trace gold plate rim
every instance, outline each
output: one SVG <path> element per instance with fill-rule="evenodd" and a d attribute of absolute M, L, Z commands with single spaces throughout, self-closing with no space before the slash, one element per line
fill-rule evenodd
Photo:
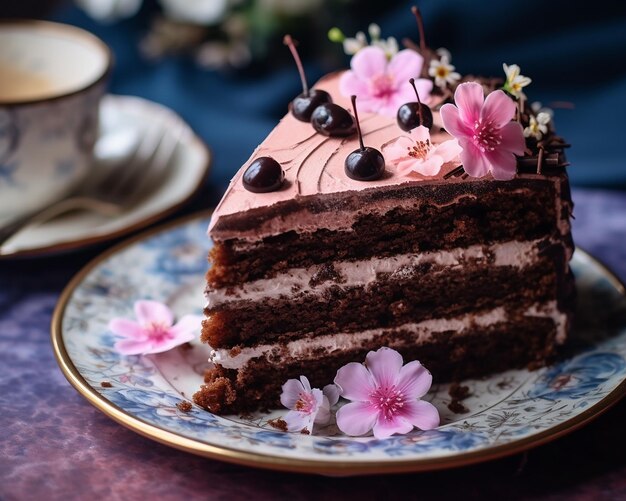
<path fill-rule="evenodd" d="M 239 450 L 228 447 L 203 443 L 163 429 L 148 423 L 125 411 L 105 398 L 82 377 L 70 358 L 65 348 L 62 335 L 62 320 L 65 309 L 75 290 L 89 273 L 104 260 L 126 248 L 155 234 L 211 215 L 212 210 L 194 213 L 143 232 L 116 245 L 96 257 L 88 263 L 74 276 L 61 293 L 53 314 L 51 325 L 51 340 L 55 357 L 66 379 L 87 401 L 116 422 L 143 436 L 165 445 L 201 456 L 241 465 L 279 471 L 341 476 L 421 472 L 455 468 L 497 459 L 516 454 L 552 441 L 578 429 L 605 412 L 618 402 L 626 393 L 626 379 L 604 398 L 577 415 L 556 426 L 535 435 L 501 445 L 443 457 L 379 462 L 373 461 L 324 461 L 309 459 L 276 457 L 271 455 Z M 621 295 L 626 295 L 626 286 L 609 268 L 589 253 L 577 247 L 577 251 L 602 269 L 611 283 Z"/>

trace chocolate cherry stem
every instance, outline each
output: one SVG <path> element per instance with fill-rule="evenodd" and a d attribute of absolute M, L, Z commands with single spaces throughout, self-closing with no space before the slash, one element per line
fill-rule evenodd
<path fill-rule="evenodd" d="M 414 78 L 410 78 L 409 81 L 415 92 L 418 104 L 418 114 L 420 121 L 420 123 L 423 123 L 423 119 L 422 104 L 419 95 L 418 91 L 417 91 Z"/>
<path fill-rule="evenodd" d="M 309 95 L 309 88 L 306 79 L 303 66 L 297 50 L 295 44 L 295 42 L 289 34 L 284 36 L 283 43 L 288 46 L 291 52 L 297 66 L 298 71 L 300 75 L 301 80 L 303 89 L 303 94 L 308 97 Z"/>
<path fill-rule="evenodd" d="M 360 145 L 360 149 L 362 152 L 365 148 L 363 140 L 363 138 L 360 126 L 356 104 L 356 95 L 352 95 L 351 100 L 355 117 L 356 124 L 358 137 Z"/>
<path fill-rule="evenodd" d="M 424 56 L 426 51 L 425 30 L 424 32 L 423 19 L 420 11 L 417 6 L 412 6 L 411 10 L 414 15 L 416 19 L 419 33 L 420 41 L 420 50 L 422 55 Z"/>

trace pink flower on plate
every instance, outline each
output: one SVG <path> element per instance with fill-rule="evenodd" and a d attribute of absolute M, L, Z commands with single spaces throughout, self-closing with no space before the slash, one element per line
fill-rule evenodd
<path fill-rule="evenodd" d="M 123 355 L 152 354 L 164 352 L 194 339 L 195 333 L 199 330 L 201 323 L 201 317 L 196 315 L 185 315 L 173 326 L 174 317 L 170 309 L 164 304 L 149 300 L 140 300 L 133 305 L 137 321 L 116 317 L 109 322 L 109 328 L 113 333 L 126 339 L 115 342 L 115 349 Z"/>
<path fill-rule="evenodd" d="M 406 103 L 415 101 L 415 93 L 409 82 L 409 78 L 415 78 L 415 84 L 422 102 L 428 101 L 433 85 L 432 81 L 427 79 L 418 79 L 423 65 L 423 57 L 413 50 L 407 49 L 397 52 L 390 61 L 381 47 L 370 46 L 362 49 L 355 54 L 351 60 L 351 69 L 343 74 L 339 84 L 341 93 L 345 96 L 357 95 L 359 102 L 359 111 L 374 112 L 391 117 L 395 117 L 400 106 Z"/>
<path fill-rule="evenodd" d="M 371 351 L 367 354 L 365 364 L 352 362 L 339 369 L 334 381 L 340 388 L 342 397 L 352 401 L 339 409 L 336 416 L 339 429 L 348 435 L 358 436 L 363 435 L 372 430 L 376 438 L 387 438 L 395 433 L 404 434 L 410 432 L 415 426 L 423 430 L 433 429 L 439 425 L 439 415 L 437 410 L 431 403 L 420 400 L 428 391 L 432 383 L 432 375 L 416 360 L 403 366 L 402 356 L 395 350 L 384 347 L 376 351 Z"/>
<path fill-rule="evenodd" d="M 402 136 L 382 146 L 382 151 L 387 161 L 396 167 L 397 173 L 405 176 L 415 172 L 427 176 L 434 176 L 438 174 L 442 165 L 456 158 L 462 150 L 456 139 L 448 140 L 436 145 L 431 142 L 430 134 L 427 128 L 423 126 L 418 126 L 410 131 L 410 137 Z"/>
<path fill-rule="evenodd" d="M 282 418 L 286 422 L 288 431 L 305 431 L 312 433 L 314 424 L 325 425 L 329 423 L 331 414 L 329 409 L 338 402 L 339 394 L 339 389 L 333 384 L 328 385 L 322 390 L 316 388 L 312 389 L 309 380 L 305 376 L 301 376 L 300 380 L 294 379 L 290 379 L 283 385 L 280 400 L 283 406 L 291 410 Z"/>
<path fill-rule="evenodd" d="M 522 155 L 526 149 L 522 126 L 517 122 L 512 121 L 515 114 L 516 106 L 513 100 L 500 90 L 493 91 L 485 99 L 482 86 L 474 81 L 458 85 L 454 97 L 456 106 L 448 103 L 441 107 L 441 116 L 444 127 L 450 134 L 457 138 L 463 150 L 460 154 L 464 169 L 471 177 L 484 177 L 489 171 L 496 180 L 510 180 L 515 176 L 517 161 L 515 155 Z"/>

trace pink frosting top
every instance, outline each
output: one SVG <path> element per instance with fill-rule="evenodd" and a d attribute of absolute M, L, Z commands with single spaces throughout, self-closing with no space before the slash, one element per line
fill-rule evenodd
<path fill-rule="evenodd" d="M 424 181 L 442 181 L 444 175 L 461 164 L 458 158 L 444 165 L 438 175 L 426 177 L 414 172 L 408 176 L 395 174 L 395 168 L 388 166 L 385 175 L 377 181 L 359 181 L 348 178 L 344 171 L 344 161 L 351 152 L 359 148 L 357 135 L 346 138 L 327 137 L 316 132 L 310 124 L 298 120 L 288 113 L 255 151 L 234 177 L 220 203 L 214 212 L 209 230 L 214 226 L 220 217 L 268 206 L 299 197 L 350 191 L 359 191 L 377 187 Z M 270 156 L 279 162 L 285 172 L 285 180 L 280 190 L 268 193 L 252 193 L 242 186 L 242 176 L 251 162 L 262 156 Z M 395 119 L 372 113 L 359 113 L 365 144 L 380 150 L 384 144 L 400 136 L 409 134 L 399 128 Z M 341 95 L 339 88 L 340 73 L 334 73 L 320 80 L 315 86 L 330 93 L 334 102 L 353 112 L 349 98 Z M 453 137 L 440 129 L 442 125 L 439 112 L 433 112 L 434 124 L 431 131 L 432 143 L 437 144 Z"/>

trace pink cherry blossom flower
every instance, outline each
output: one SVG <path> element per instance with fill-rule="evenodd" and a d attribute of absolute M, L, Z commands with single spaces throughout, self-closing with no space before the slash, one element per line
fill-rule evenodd
<path fill-rule="evenodd" d="M 430 134 L 427 128 L 423 126 L 418 126 L 410 131 L 410 137 L 402 136 L 382 146 L 382 151 L 387 161 L 396 167 L 397 173 L 405 176 L 415 172 L 427 176 L 434 176 L 438 174 L 443 164 L 452 160 L 459 155 L 462 150 L 456 139 L 448 140 L 436 145 L 431 142 Z"/>
<path fill-rule="evenodd" d="M 423 430 L 433 429 L 439 425 L 439 415 L 437 410 L 431 403 L 420 400 L 428 391 L 432 382 L 432 376 L 417 360 L 403 366 L 402 356 L 395 350 L 384 347 L 375 352 L 371 351 L 367 354 L 365 364 L 352 362 L 339 369 L 334 381 L 340 388 L 342 397 L 352 401 L 339 409 L 336 416 L 339 429 L 348 435 L 358 436 L 363 435 L 372 430 L 376 438 L 387 438 L 395 433 L 404 434 L 409 432 L 416 426 Z"/>
<path fill-rule="evenodd" d="M 484 177 L 489 171 L 496 180 L 510 180 L 515 176 L 517 161 L 514 155 L 522 155 L 526 149 L 522 126 L 517 122 L 512 121 L 515 114 L 516 105 L 513 100 L 500 90 L 492 91 L 485 100 L 482 86 L 474 81 L 458 85 L 454 96 L 456 105 L 446 104 L 441 108 L 441 116 L 445 129 L 458 140 L 463 150 L 460 155 L 465 170 L 471 177 Z"/>
<path fill-rule="evenodd" d="M 294 379 L 290 379 L 283 385 L 280 400 L 283 405 L 290 410 L 283 418 L 287 425 L 288 431 L 305 431 L 312 433 L 314 424 L 325 425 L 329 423 L 331 414 L 330 408 L 337 403 L 339 396 L 339 389 L 333 384 L 328 385 L 322 390 L 316 388 L 312 389 L 308 379 L 304 376 L 300 376 L 300 380 Z"/>
<path fill-rule="evenodd" d="M 138 322 L 124 318 L 114 318 L 110 321 L 108 326 L 111 331 L 125 339 L 115 342 L 115 349 L 123 355 L 151 354 L 164 352 L 194 339 L 195 333 L 199 330 L 202 318 L 197 315 L 185 315 L 173 326 L 173 312 L 164 304 L 149 300 L 139 300 L 134 305 L 134 310 Z"/>
<path fill-rule="evenodd" d="M 415 51 L 407 49 L 398 52 L 389 60 L 385 52 L 381 47 L 369 46 L 358 51 L 351 60 L 351 69 L 343 74 L 339 83 L 341 93 L 345 96 L 357 95 L 359 102 L 359 111 L 374 112 L 391 117 L 395 117 L 400 106 L 406 103 L 415 101 L 415 93 L 409 82 L 409 78 L 416 78 L 415 83 L 422 102 L 428 102 L 433 85 L 432 81 L 427 79 L 418 79 L 423 65 L 423 57 Z"/>

